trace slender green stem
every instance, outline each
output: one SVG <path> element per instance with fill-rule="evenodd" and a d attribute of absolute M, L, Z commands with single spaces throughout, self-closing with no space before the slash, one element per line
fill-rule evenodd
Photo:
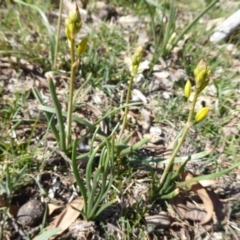
<path fill-rule="evenodd" d="M 163 41 L 160 51 L 159 55 L 157 55 L 162 57 L 166 55 L 165 54 L 169 53 L 169 49 L 168 51 L 167 46 L 171 37 L 171 36 L 175 29 L 176 16 L 176 12 L 175 8 L 174 3 L 175 0 L 171 0 L 170 7 L 170 11 L 169 20 L 168 20 L 164 34 Z"/>
<path fill-rule="evenodd" d="M 76 71 L 75 56 L 74 51 L 75 41 L 73 37 L 70 41 L 71 60 L 71 72 L 69 88 L 69 94 L 68 105 L 67 122 L 66 146 L 68 149 L 71 142 L 71 128 L 72 118 L 73 100 L 74 83 L 75 77 L 75 69 Z"/>
<path fill-rule="evenodd" d="M 155 64 L 156 56 L 157 54 L 158 56 L 158 48 L 160 45 L 161 36 L 160 35 L 157 39 L 156 34 L 156 28 L 154 19 L 154 15 L 153 11 L 152 11 L 149 3 L 146 0 L 144 1 L 147 7 L 151 21 L 150 20 L 151 29 L 151 33 L 153 37 L 154 44 L 154 48 L 155 48 L 153 53 L 152 64 L 153 62 L 152 66 L 153 65 Z"/>
<path fill-rule="evenodd" d="M 196 16 L 186 27 L 178 36 L 175 41 L 174 40 L 173 47 L 172 47 L 173 49 L 182 38 L 196 23 L 201 17 L 215 5 L 219 0 L 216 0 L 214 1 L 207 6 L 203 11 L 199 13 L 200 14 Z"/>
<path fill-rule="evenodd" d="M 123 122 L 121 130 L 119 137 L 119 142 L 122 138 L 123 134 L 126 127 L 127 121 L 127 117 L 129 108 L 128 105 L 130 101 L 131 93 L 133 82 L 134 76 L 136 75 L 132 74 L 131 75 L 130 82 L 128 88 L 126 99 L 126 103 L 127 107 L 126 105 L 125 110 L 123 118 Z"/>
<path fill-rule="evenodd" d="M 59 10 L 59 14 L 57 28 L 57 32 L 55 42 L 55 52 L 54 59 L 53 70 L 56 70 L 58 52 L 59 40 L 59 39 L 61 24 L 62 11 L 63 7 L 63 0 L 60 0 Z"/>
<path fill-rule="evenodd" d="M 178 152 L 180 149 L 185 140 L 186 137 L 189 130 L 193 124 L 192 122 L 194 111 L 195 106 L 198 95 L 198 90 L 196 89 L 194 96 L 193 103 L 192 101 L 191 107 L 189 113 L 187 122 L 185 126 L 182 134 L 178 140 L 177 138 L 177 145 L 173 152 L 169 161 L 169 162 L 164 170 L 164 171 L 160 179 L 160 187 L 161 187 L 163 183 L 164 183 L 168 173 L 171 168 L 171 167 L 174 163 L 174 161 Z"/>

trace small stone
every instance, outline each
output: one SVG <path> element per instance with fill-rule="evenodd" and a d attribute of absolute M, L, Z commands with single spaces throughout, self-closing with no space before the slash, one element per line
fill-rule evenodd
<path fill-rule="evenodd" d="M 25 227 L 26 226 L 33 227 L 31 226 L 36 226 L 42 218 L 44 213 L 44 207 L 42 203 L 40 201 L 36 200 L 30 200 L 22 206 L 20 208 L 18 211 L 17 216 L 17 222 L 21 225 Z"/>
<path fill-rule="evenodd" d="M 140 74 L 138 74 L 135 76 L 134 81 L 135 83 L 139 83 L 144 81 L 144 76 L 141 72 Z"/>
<path fill-rule="evenodd" d="M 214 232 L 213 235 L 213 239 L 218 240 L 224 239 L 223 234 L 222 232 Z"/>
<path fill-rule="evenodd" d="M 162 129 L 158 126 L 152 126 L 149 131 L 149 132 L 153 134 L 160 135 L 162 134 Z"/>
<path fill-rule="evenodd" d="M 137 89 L 133 89 L 132 92 L 132 101 L 135 102 L 141 101 L 145 104 L 147 104 L 147 99 L 141 91 Z"/>

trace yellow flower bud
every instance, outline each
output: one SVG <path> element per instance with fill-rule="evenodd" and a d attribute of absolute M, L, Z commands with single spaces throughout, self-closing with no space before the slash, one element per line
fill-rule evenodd
<path fill-rule="evenodd" d="M 65 21 L 66 29 L 65 27 L 65 32 L 68 39 L 73 39 L 75 35 L 79 32 L 82 26 L 82 22 L 78 7 L 76 4 L 76 8 L 71 10 L 68 15 L 67 19 Z"/>
<path fill-rule="evenodd" d="M 70 31 L 66 26 L 65 31 L 65 33 L 67 37 L 68 41 L 69 40 L 71 39 L 71 35 Z"/>
<path fill-rule="evenodd" d="M 168 44 L 172 44 L 174 40 L 175 39 L 177 34 L 175 33 L 177 32 L 173 32 L 170 37 L 168 41 Z"/>
<path fill-rule="evenodd" d="M 208 67 L 204 59 L 205 58 L 202 58 L 195 69 L 194 70 L 194 75 L 196 83 L 197 88 L 199 93 L 206 87 L 209 81 L 209 79 L 211 72 L 208 68 Z"/>
<path fill-rule="evenodd" d="M 187 80 L 187 81 L 184 88 L 184 94 L 187 99 L 188 99 L 191 93 L 191 88 L 192 86 L 190 80 Z"/>
<path fill-rule="evenodd" d="M 173 32 L 170 37 L 166 45 L 166 52 L 170 52 L 173 46 L 172 43 L 173 45 L 174 40 L 176 37 L 176 32 Z"/>
<path fill-rule="evenodd" d="M 202 58 L 195 69 L 194 70 L 194 75 L 196 82 L 202 81 L 202 79 L 206 73 L 207 69 L 207 66 L 205 61 L 204 58 Z"/>
<path fill-rule="evenodd" d="M 163 200 L 171 199 L 175 197 L 179 194 L 180 191 L 179 188 L 176 188 L 176 189 L 169 193 L 165 195 L 162 195 L 161 198 Z"/>
<path fill-rule="evenodd" d="M 88 38 L 87 37 L 83 39 L 82 40 L 78 46 L 78 55 L 80 56 L 86 51 L 87 47 Z"/>
<path fill-rule="evenodd" d="M 195 122 L 199 122 L 206 118 L 209 112 L 209 107 L 204 107 L 198 111 L 195 117 Z"/>
<path fill-rule="evenodd" d="M 138 47 L 134 54 L 132 58 L 132 74 L 135 75 L 137 73 L 140 62 L 142 58 L 143 52 L 143 47 L 141 46 L 139 47 Z"/>

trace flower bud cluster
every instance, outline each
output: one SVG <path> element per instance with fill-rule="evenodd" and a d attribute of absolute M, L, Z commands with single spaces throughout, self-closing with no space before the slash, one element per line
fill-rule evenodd
<path fill-rule="evenodd" d="M 132 75 L 135 75 L 137 73 L 139 65 L 141 61 L 143 53 L 143 48 L 141 45 L 140 48 L 139 46 L 133 55 L 132 60 Z"/>
<path fill-rule="evenodd" d="M 202 58 L 195 69 L 194 70 L 194 75 L 196 83 L 196 87 L 199 94 L 207 85 L 208 85 L 211 72 L 208 68 L 208 67 L 204 59 L 205 58 Z"/>
<path fill-rule="evenodd" d="M 67 18 L 66 17 L 65 24 L 65 32 L 68 39 L 70 40 L 74 39 L 74 37 L 80 30 L 82 26 L 82 22 L 80 13 L 79 12 L 78 6 L 76 4 L 76 8 L 71 10 L 70 11 Z"/>
<path fill-rule="evenodd" d="M 204 59 L 205 58 L 202 58 L 195 69 L 194 70 L 194 76 L 196 84 L 195 99 L 193 107 L 194 109 L 196 99 L 202 90 L 208 85 L 210 77 L 211 72 L 208 67 Z M 202 107 L 197 113 L 195 117 L 195 123 L 197 123 L 201 121 L 206 118 L 209 112 L 209 108 L 207 107 Z M 184 94 L 187 99 L 189 99 L 190 95 L 191 95 L 192 85 L 189 79 L 187 81 L 184 88 Z"/>

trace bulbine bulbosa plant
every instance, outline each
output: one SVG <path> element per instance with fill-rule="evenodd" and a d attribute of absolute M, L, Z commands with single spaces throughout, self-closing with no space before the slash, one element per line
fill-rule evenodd
<path fill-rule="evenodd" d="M 71 62 L 71 69 L 69 87 L 68 105 L 67 114 L 62 111 L 60 103 L 57 97 L 56 89 L 51 75 L 48 78 L 48 83 L 50 92 L 54 105 L 54 109 L 49 108 L 45 106 L 41 106 L 41 110 L 43 110 L 50 125 L 50 127 L 54 135 L 59 147 L 63 152 L 68 153 L 72 146 L 72 134 L 71 129 L 73 108 L 74 90 L 75 73 L 80 63 L 80 58 L 85 51 L 87 47 L 87 38 L 82 39 L 80 43 L 75 44 L 75 39 L 76 35 L 80 30 L 82 26 L 82 22 L 78 7 L 76 5 L 75 9 L 71 10 L 68 16 L 65 21 L 65 33 L 67 37 L 69 50 L 70 50 Z M 36 89 L 34 89 L 33 92 L 35 96 L 42 105 L 43 101 L 40 95 Z M 58 130 L 53 122 L 53 114 L 56 114 L 58 125 Z M 63 116 L 67 118 L 66 128 L 63 121 L 63 120 Z M 91 124 L 85 123 L 90 127 L 92 127 Z"/>
<path fill-rule="evenodd" d="M 84 119 L 78 117 L 73 114 L 74 90 L 75 73 L 80 63 L 80 58 L 87 48 L 87 38 L 82 39 L 80 43 L 76 43 L 76 37 L 82 26 L 81 17 L 77 6 L 69 14 L 65 22 L 65 32 L 71 57 L 71 67 L 69 87 L 68 106 L 67 113 L 63 112 L 59 101 L 57 97 L 55 86 L 51 77 L 47 78 L 51 95 L 54 104 L 54 108 L 43 106 L 40 107 L 44 112 L 61 151 L 68 155 L 71 159 L 70 163 L 78 186 L 84 201 L 84 205 L 82 213 L 86 220 L 93 220 L 106 208 L 116 201 L 111 199 L 105 201 L 112 187 L 119 162 L 117 159 L 122 159 L 125 155 L 130 155 L 149 141 L 145 138 L 131 146 L 128 145 L 131 134 L 126 138 L 125 131 L 127 127 L 127 118 L 129 107 L 138 103 L 130 103 L 131 94 L 134 76 L 136 77 L 143 53 L 143 47 L 137 48 L 132 58 L 132 68 L 126 98 L 125 105 L 116 108 L 108 112 L 93 124 L 89 123 Z M 150 193 L 150 198 L 159 198 L 163 200 L 172 198 L 179 193 L 179 187 L 183 186 L 183 182 L 177 184 L 176 181 L 183 171 L 187 161 L 183 162 L 176 168 L 174 168 L 175 161 L 177 154 L 184 142 L 190 128 L 204 119 L 209 114 L 209 108 L 205 107 L 201 109 L 194 115 L 194 111 L 197 99 L 209 82 L 210 72 L 207 65 L 203 58 L 194 70 L 195 84 L 193 102 L 188 101 L 189 107 L 189 114 L 185 125 L 175 140 L 172 154 L 159 180 L 153 173 L 152 180 L 152 186 Z M 72 130 L 71 132 L 72 118 L 88 128 L 87 134 L 91 133 L 92 137 L 89 151 L 85 154 L 77 155 L 77 147 L 84 137 L 84 136 L 79 137 L 76 133 L 74 141 Z M 113 113 L 121 111 L 123 108 L 124 112 L 122 119 L 111 131 L 109 135 L 103 133 L 98 125 L 102 121 Z M 83 157 L 87 157 L 88 161 L 86 169 L 85 182 L 79 174 L 78 163 Z M 185 97 L 189 100 L 190 95 L 193 88 L 191 82 L 187 80 L 184 90 Z M 44 103 L 38 91 L 34 90 L 33 92 L 40 103 Z M 56 127 L 52 120 L 56 114 L 58 125 Z M 66 126 L 65 128 L 63 117 L 67 118 Z M 80 92 L 81 88 L 75 92 Z M 97 146 L 94 145 L 98 142 Z M 94 160 L 99 159 L 99 161 Z"/>
<path fill-rule="evenodd" d="M 195 124 L 199 123 L 201 121 L 206 118 L 209 112 L 209 107 L 204 107 L 199 110 L 194 117 L 194 112 L 197 99 L 204 88 L 208 85 L 211 72 L 208 67 L 203 57 L 198 64 L 194 71 L 195 85 L 193 100 L 191 103 L 188 101 L 189 106 L 189 111 L 188 118 L 185 125 L 176 138 L 174 142 L 173 151 L 164 171 L 160 178 L 160 181 L 156 181 L 156 177 L 153 177 L 153 181 L 152 190 L 150 195 L 154 198 L 155 197 L 162 199 L 168 199 L 172 198 L 178 194 L 179 190 L 177 187 L 176 180 L 181 174 L 187 162 L 187 160 L 182 163 L 181 165 L 174 169 L 174 161 L 179 151 L 185 140 L 190 128 Z M 185 85 L 184 89 L 184 93 L 185 97 L 189 100 L 189 99 L 192 89 L 192 85 L 189 79 Z"/>
<path fill-rule="evenodd" d="M 80 56 L 84 53 L 87 47 L 87 38 L 85 38 L 78 44 L 77 51 L 78 57 L 76 60 L 75 53 L 75 37 L 77 33 L 79 33 L 80 30 L 82 26 L 82 22 L 78 7 L 76 4 L 76 8 L 71 11 L 70 12 L 66 20 L 65 21 L 65 32 L 67 37 L 70 50 L 71 58 L 71 71 L 69 89 L 68 109 L 67 118 L 66 142 L 66 147 L 69 148 L 71 143 L 71 135 L 72 137 L 71 128 L 72 119 L 73 101 L 73 96 L 74 88 L 75 74 L 76 70 L 79 65 L 80 60 Z"/>
<path fill-rule="evenodd" d="M 123 121 L 120 134 L 119 135 L 119 142 L 122 138 L 123 134 L 126 127 L 127 121 L 128 109 L 129 109 L 128 105 L 130 101 L 132 88 L 133 82 L 134 79 L 137 74 L 140 63 L 142 58 L 143 53 L 143 49 L 144 50 L 142 46 L 138 47 L 138 48 L 133 55 L 132 60 L 132 64 L 131 75 L 129 84 L 126 99 L 126 104 L 125 111 L 123 117 Z"/>
<path fill-rule="evenodd" d="M 76 8 L 71 11 L 65 21 L 65 34 L 66 34 L 71 57 L 71 69 L 69 87 L 68 108 L 67 113 L 63 112 L 59 101 L 57 97 L 56 89 L 52 77 L 48 78 L 49 89 L 54 104 L 54 108 L 50 108 L 45 106 L 41 106 L 40 109 L 43 110 L 60 149 L 70 157 L 72 170 L 83 199 L 84 203 L 82 214 L 86 220 L 94 220 L 104 209 L 113 204 L 115 200 L 106 201 L 106 197 L 109 192 L 113 182 L 115 169 L 114 160 L 117 156 L 122 156 L 128 154 L 133 150 L 145 144 L 146 142 L 146 138 L 133 146 L 129 147 L 127 145 L 120 151 L 115 142 L 116 133 L 119 129 L 120 123 L 114 128 L 109 136 L 104 135 L 97 126 L 102 120 L 112 114 L 112 112 L 108 113 L 95 123 L 91 124 L 85 120 L 73 115 L 74 84 L 76 70 L 80 63 L 80 58 L 87 48 L 87 38 L 82 39 L 80 43 L 76 45 L 75 40 L 76 34 L 80 31 L 82 24 L 81 17 L 77 5 Z M 75 139 L 72 138 L 71 125 L 73 119 L 89 128 L 88 132 L 94 133 L 91 142 L 90 148 L 88 154 L 77 155 L 77 148 L 78 144 L 81 140 L 77 134 L 75 134 Z M 127 116 L 131 94 L 133 79 L 136 76 L 141 59 L 143 50 L 143 48 L 139 47 L 133 57 L 132 72 L 125 105 L 115 109 L 115 112 L 125 108 L 125 113 L 123 116 L 123 121 L 119 141 L 127 124 Z M 88 157 L 88 161 L 86 169 L 85 182 L 80 176 L 77 161 L 81 161 L 82 156 Z M 38 91 L 34 89 L 34 95 L 42 105 L 44 101 Z M 54 125 L 53 120 L 54 114 L 56 114 L 58 124 L 58 128 Z M 94 172 L 95 160 L 100 157 L 96 170 Z M 67 117 L 66 129 L 64 125 L 63 117 Z M 97 138 L 99 143 L 95 148 L 94 144 Z"/>

